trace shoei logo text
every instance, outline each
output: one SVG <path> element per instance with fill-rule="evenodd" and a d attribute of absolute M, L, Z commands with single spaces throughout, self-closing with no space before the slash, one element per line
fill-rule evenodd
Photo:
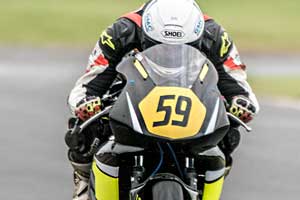
<path fill-rule="evenodd" d="M 185 33 L 181 31 L 169 30 L 166 30 L 162 31 L 162 33 L 163 37 L 168 38 L 179 39 L 183 38 L 185 34 L 183 34 Z"/>
<path fill-rule="evenodd" d="M 149 13 L 146 17 L 145 28 L 146 28 L 146 32 L 152 31 L 153 30 L 152 23 L 151 15 Z"/>

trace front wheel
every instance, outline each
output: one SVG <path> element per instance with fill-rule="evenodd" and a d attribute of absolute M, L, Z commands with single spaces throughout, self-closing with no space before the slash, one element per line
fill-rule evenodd
<path fill-rule="evenodd" d="M 158 200 L 184 200 L 184 196 L 182 188 L 180 184 L 174 181 L 161 181 L 163 182 L 159 182 L 152 186 L 152 193 L 153 199 Z"/>

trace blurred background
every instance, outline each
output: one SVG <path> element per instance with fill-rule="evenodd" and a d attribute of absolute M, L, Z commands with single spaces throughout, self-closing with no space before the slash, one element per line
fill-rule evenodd
<path fill-rule="evenodd" d="M 0 0 L 0 107 L 1 111 L 0 120 L 1 127 L 0 142 L 0 199 L 11 198 L 18 200 L 41 199 L 71 199 L 72 191 L 72 171 L 66 156 L 67 149 L 64 143 L 67 119 L 70 115 L 66 105 L 67 96 L 79 76 L 84 72 L 88 57 L 103 29 L 123 14 L 136 9 L 145 2 L 141 0 L 91 0 L 87 1 L 79 0 Z M 285 199 L 297 199 L 300 194 L 299 178 L 300 158 L 299 154 L 300 112 L 300 26 L 300 4 L 299 0 L 279 1 L 266 0 L 262 1 L 229 0 L 225 1 L 211 0 L 198 0 L 203 11 L 225 27 L 235 42 L 247 67 L 249 81 L 257 95 L 261 105 L 261 112 L 251 124 L 254 130 L 251 134 L 243 132 L 241 145 L 234 155 L 234 167 L 226 182 L 222 199 L 240 200 Z"/>

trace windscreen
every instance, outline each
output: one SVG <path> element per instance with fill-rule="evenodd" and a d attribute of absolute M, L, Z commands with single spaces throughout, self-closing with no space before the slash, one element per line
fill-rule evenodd
<path fill-rule="evenodd" d="M 206 61 L 206 57 L 201 54 L 199 50 L 187 45 L 173 45 L 161 44 L 153 47 L 141 53 L 143 54 L 144 60 L 143 64 L 150 77 L 154 81 L 157 86 L 173 86 L 191 88 L 193 84 L 196 80 L 202 67 Z"/>

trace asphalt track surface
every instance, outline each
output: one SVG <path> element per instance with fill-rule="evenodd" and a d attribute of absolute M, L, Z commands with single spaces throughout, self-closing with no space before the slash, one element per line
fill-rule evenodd
<path fill-rule="evenodd" d="M 29 200 L 35 199 L 50 200 L 71 200 L 72 186 L 72 173 L 71 168 L 66 158 L 67 149 L 63 141 L 67 118 L 70 114 L 66 106 L 66 97 L 78 76 L 84 72 L 84 68 L 89 52 L 84 50 L 38 49 L 18 48 L 0 48 L 0 125 L 1 130 L 0 139 L 0 199 Z M 238 150 L 234 155 L 235 164 L 230 176 L 226 181 L 222 200 L 264 200 L 268 199 L 279 200 L 299 199 L 300 191 L 300 156 L 299 152 L 300 130 L 300 104 L 295 102 L 276 102 L 263 98 L 261 102 L 261 111 L 256 120 L 252 123 L 253 133 L 243 133 L 242 142 Z M 263 64 L 263 61 L 252 55 L 246 58 L 250 63 Z M 298 64 L 296 57 L 294 65 Z"/>

